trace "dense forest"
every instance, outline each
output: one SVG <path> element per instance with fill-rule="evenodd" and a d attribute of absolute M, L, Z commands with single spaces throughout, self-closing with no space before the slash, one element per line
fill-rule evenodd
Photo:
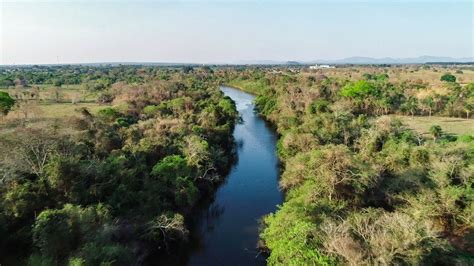
<path fill-rule="evenodd" d="M 4 265 L 25 263 L 32 265 L 128 265 L 145 263 L 150 256 L 165 257 L 186 243 L 189 232 L 186 217 L 199 200 L 211 194 L 232 163 L 234 150 L 232 131 L 237 118 L 234 102 L 222 94 L 210 70 L 204 67 L 189 74 L 189 69 L 171 69 L 132 67 L 66 67 L 37 67 L 2 70 L 1 79 L 5 89 L 1 97 L 3 114 L 30 109 L 30 113 L 34 112 L 33 104 L 37 108 L 48 105 L 58 106 L 56 113 L 64 112 L 54 96 L 63 90 L 62 85 L 81 85 L 80 90 L 95 96 L 95 101 L 103 104 L 104 94 L 108 100 L 95 113 L 75 102 L 77 115 L 64 114 L 49 120 L 41 115 L 6 119 L 1 131 L 0 148 L 0 263 Z M 53 85 L 53 97 L 43 85 Z"/>
<path fill-rule="evenodd" d="M 231 133 L 239 119 L 235 103 L 218 89 L 224 84 L 255 94 L 257 111 L 274 126 L 279 136 L 277 147 L 281 166 L 280 188 L 285 192 L 285 200 L 275 213 L 262 217 L 259 248 L 266 256 L 269 265 L 466 264 L 474 264 L 474 129 L 472 115 L 474 108 L 474 71 L 470 66 L 456 67 L 422 65 L 404 66 L 341 66 L 335 69 L 313 70 L 298 66 L 206 66 L 202 67 L 110 66 L 32 66 L 0 68 L 0 264 L 57 265 L 120 265 L 149 264 L 149 258 L 165 258 L 187 245 L 189 233 L 188 216 L 201 200 L 211 198 L 234 161 L 236 146 Z"/>
<path fill-rule="evenodd" d="M 434 115 L 468 117 L 474 106 L 474 83 L 458 84 L 454 75 L 440 73 L 438 77 L 446 93 L 435 93 L 429 83 L 418 80 L 390 81 L 387 72 L 375 67 L 357 78 L 350 78 L 340 75 L 329 76 L 320 72 L 310 73 L 279 72 L 246 69 L 236 73 L 229 73 L 230 84 L 257 94 L 256 104 L 261 114 L 276 126 L 279 134 L 278 154 L 284 164 L 279 186 L 286 192 L 285 202 L 278 211 L 264 218 L 261 232 L 262 248 L 269 253 L 268 264 L 273 265 L 311 265 L 344 264 L 356 265 L 419 264 L 454 264 L 466 265 L 474 263 L 474 127 L 470 124 L 469 134 L 460 135 L 444 134 L 440 125 L 431 125 L 428 137 L 406 127 L 401 120 L 388 114 L 397 114 L 410 116 L 430 116 Z"/>

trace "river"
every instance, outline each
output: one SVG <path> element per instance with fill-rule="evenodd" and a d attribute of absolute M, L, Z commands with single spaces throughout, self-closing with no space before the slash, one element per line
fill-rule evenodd
<path fill-rule="evenodd" d="M 254 96 L 236 89 L 222 86 L 221 90 L 236 102 L 237 109 L 243 119 L 243 123 L 237 124 L 233 133 L 238 146 L 237 154 L 238 160 L 229 173 L 224 184 L 219 187 L 216 193 L 214 201 L 204 208 L 198 215 L 194 230 L 198 236 L 198 242 L 188 258 L 187 265 L 265 265 L 265 258 L 257 252 L 256 247 L 258 240 L 259 221 L 261 217 L 276 210 L 276 205 L 281 204 L 284 196 L 278 189 L 278 178 L 279 174 L 278 161 L 276 154 L 276 147 L 277 135 L 258 114 L 254 109 L 253 101 Z"/>

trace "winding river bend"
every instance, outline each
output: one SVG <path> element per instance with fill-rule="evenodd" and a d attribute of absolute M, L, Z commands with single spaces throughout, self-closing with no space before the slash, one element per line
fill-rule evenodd
<path fill-rule="evenodd" d="M 254 96 L 235 89 L 222 86 L 221 90 L 236 102 L 237 108 L 244 122 L 235 126 L 234 137 L 238 145 L 238 160 L 231 170 L 224 184 L 218 188 L 214 201 L 200 212 L 197 218 L 195 231 L 199 234 L 199 242 L 190 255 L 187 265 L 265 265 L 265 258 L 258 254 L 256 250 L 258 235 L 259 219 L 264 215 L 276 210 L 276 205 L 282 202 L 283 196 L 278 187 L 278 160 L 276 156 L 276 145 L 277 137 L 275 133 L 254 110 L 253 100 Z"/>

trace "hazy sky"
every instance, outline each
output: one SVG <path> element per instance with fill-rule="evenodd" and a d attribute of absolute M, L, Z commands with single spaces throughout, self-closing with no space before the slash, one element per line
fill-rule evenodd
<path fill-rule="evenodd" d="M 321 1 L 260 0 L 228 1 L 191 0 L 185 1 L 115 1 L 111 0 L 17 1 L 0 0 L 0 64 L 80 63 L 91 62 L 194 62 L 199 63 L 222 62 L 232 63 L 248 60 L 298 60 L 335 59 L 353 56 L 388 57 L 414 57 L 425 55 L 460 57 L 472 57 L 474 53 L 473 18 L 473 1 L 410 1 L 406 0 L 356 1 L 351 0 Z"/>

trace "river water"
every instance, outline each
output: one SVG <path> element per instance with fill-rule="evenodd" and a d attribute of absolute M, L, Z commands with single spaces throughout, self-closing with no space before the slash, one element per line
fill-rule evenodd
<path fill-rule="evenodd" d="M 198 242 L 187 260 L 187 265 L 265 265 L 265 258 L 256 251 L 258 236 L 259 221 L 262 216 L 276 210 L 276 205 L 282 203 L 283 195 L 278 188 L 278 160 L 276 156 L 276 144 L 277 138 L 276 134 L 254 110 L 253 100 L 255 96 L 229 87 L 221 87 L 222 91 L 236 102 L 237 108 L 244 122 L 236 125 L 234 132 L 234 137 L 238 145 L 237 155 L 238 160 L 231 170 L 224 184 L 218 188 L 214 201 L 205 208 L 198 214 L 196 226 L 193 231 L 197 232 Z"/>

